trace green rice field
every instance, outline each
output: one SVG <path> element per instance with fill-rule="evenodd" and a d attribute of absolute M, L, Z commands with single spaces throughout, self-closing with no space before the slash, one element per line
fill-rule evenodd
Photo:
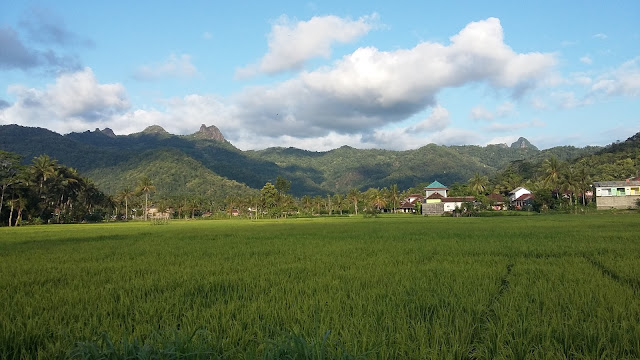
<path fill-rule="evenodd" d="M 342 358 L 401 359 L 640 359 L 640 213 L 624 214 L 562 215 L 517 217 L 461 218 L 408 216 L 295 219 L 250 221 L 246 220 L 172 221 L 167 226 L 138 223 L 33 226 L 20 228 L 0 228 L 0 359 L 40 358 L 117 359 L 123 358 L 324 359 Z"/>

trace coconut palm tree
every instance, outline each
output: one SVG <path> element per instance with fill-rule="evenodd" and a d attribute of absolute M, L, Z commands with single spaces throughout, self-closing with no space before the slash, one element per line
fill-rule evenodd
<path fill-rule="evenodd" d="M 57 171 L 57 161 L 52 159 L 47 155 L 42 155 L 33 159 L 33 163 L 31 166 L 31 170 L 32 174 L 36 180 L 39 184 L 39 195 L 41 195 L 43 190 L 44 183 L 49 179 L 55 176 Z"/>
<path fill-rule="evenodd" d="M 149 178 L 145 176 L 145 177 L 141 178 L 138 185 L 137 190 L 136 192 L 140 194 L 143 193 L 145 194 L 145 213 L 144 211 L 145 222 L 148 218 L 148 201 L 149 193 L 155 191 L 156 189 L 152 182 Z"/>
<path fill-rule="evenodd" d="M 382 190 L 374 188 L 370 188 L 367 192 L 369 196 L 370 205 L 376 208 L 378 212 L 386 206 L 387 200 L 386 202 L 385 192 L 386 191 Z"/>
<path fill-rule="evenodd" d="M 488 178 L 486 176 L 482 176 L 477 172 L 476 172 L 473 177 L 468 180 L 468 183 L 471 189 L 477 194 L 484 194 L 489 184 Z"/>
<path fill-rule="evenodd" d="M 358 203 L 361 197 L 361 194 L 359 190 L 355 188 L 352 188 L 347 196 L 348 200 L 354 204 L 355 215 L 359 214 L 358 213 Z"/>
<path fill-rule="evenodd" d="M 584 207 L 586 204 L 586 192 L 592 190 L 592 180 L 587 171 L 587 168 L 584 166 L 580 166 L 577 170 L 577 175 L 576 173 L 578 185 L 582 195 L 582 203 Z"/>
<path fill-rule="evenodd" d="M 343 209 L 345 201 L 345 197 L 341 194 L 336 194 L 333 196 L 333 200 L 332 202 L 339 211 L 341 216 L 343 213 Z"/>
<path fill-rule="evenodd" d="M 561 164 L 556 156 L 552 156 L 549 158 L 544 160 L 542 164 L 542 168 L 544 176 L 543 182 L 547 186 L 551 186 L 555 190 L 557 187 L 560 179 L 562 175 L 561 172 Z"/>
<path fill-rule="evenodd" d="M 302 207 L 305 213 L 312 213 L 313 202 L 312 198 L 308 195 L 304 195 L 301 200 Z"/>
<path fill-rule="evenodd" d="M 400 192 L 399 192 L 397 184 L 393 184 L 388 191 L 388 199 L 392 206 L 393 212 L 394 213 L 396 212 L 397 206 L 400 200 Z"/>
<path fill-rule="evenodd" d="M 118 195 L 118 198 L 125 202 L 125 220 L 128 220 L 128 204 L 129 200 L 135 196 L 135 192 L 128 186 L 127 186 L 121 190 Z"/>

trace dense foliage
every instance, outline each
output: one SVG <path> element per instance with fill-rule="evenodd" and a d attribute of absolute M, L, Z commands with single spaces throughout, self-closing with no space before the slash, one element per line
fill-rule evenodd
<path fill-rule="evenodd" d="M 55 160 L 46 155 L 34 158 L 32 164 L 26 167 L 20 164 L 20 156 L 0 150 L 0 184 L 1 188 L 0 205 L 0 220 L 3 225 L 14 226 L 20 225 L 23 219 L 30 223 L 45 223 L 49 222 L 60 223 L 102 220 L 112 207 L 111 199 L 98 189 L 92 181 L 87 178 L 80 176 L 76 170 L 61 165 Z"/>
<path fill-rule="evenodd" d="M 175 217 L 198 216 L 284 217 L 292 214 L 307 215 L 394 211 L 409 194 L 423 193 L 423 188 L 435 179 L 449 186 L 451 196 L 474 196 L 482 203 L 473 210 L 487 209 L 495 200 L 490 200 L 489 195 L 498 194 L 505 196 L 513 189 L 523 186 L 533 191 L 536 199 L 529 204 L 528 210 L 544 211 L 556 209 L 567 211 L 590 205 L 591 182 L 601 180 L 619 180 L 636 176 L 640 168 L 639 135 L 601 149 L 595 147 L 577 148 L 565 146 L 540 151 L 523 138 L 511 144 L 479 146 L 441 146 L 430 144 L 415 150 L 395 151 L 374 149 L 360 150 L 346 146 L 326 152 L 315 152 L 289 148 L 274 148 L 258 151 L 240 151 L 222 138 L 212 139 L 201 133 L 185 136 L 174 136 L 156 126 L 137 134 L 118 136 L 100 131 L 60 135 L 46 130 L 9 125 L 0 127 L 0 146 L 28 156 L 42 149 L 49 149 L 58 161 L 67 165 L 78 166 L 83 175 L 95 180 L 98 187 L 115 198 L 113 217 L 121 219 L 144 216 L 149 206 Z M 153 182 L 154 191 L 145 195 L 147 205 L 142 203 L 140 194 L 130 198 L 121 193 L 127 189 L 134 189 L 140 179 L 147 177 Z M 277 185 L 278 178 L 288 183 L 286 191 L 276 186 L 276 199 L 268 203 L 260 193 L 266 183 Z"/>
<path fill-rule="evenodd" d="M 640 223 L 637 214 L 598 215 L 590 216 L 542 216 L 487 218 L 362 217 L 301 219 L 292 221 L 182 221 L 163 226 L 134 223 L 55 226 L 0 230 L 0 290 L 0 342 L 0 358 L 60 358 L 68 356 L 103 358 L 187 358 L 196 354 L 206 358 L 341 358 L 344 354 L 369 358 L 429 359 L 433 358 L 512 359 L 541 358 L 629 359 L 640 357 L 639 240 Z"/>
<path fill-rule="evenodd" d="M 267 182 L 273 183 L 279 175 L 291 181 L 290 193 L 295 196 L 347 193 L 352 187 L 364 192 L 369 188 L 384 188 L 396 184 L 402 190 L 437 179 L 446 184 L 466 182 L 476 172 L 487 176 L 516 160 L 533 159 L 554 154 L 564 161 L 578 156 L 593 153 L 597 148 L 561 147 L 540 151 L 523 138 L 510 146 L 503 145 L 473 146 L 441 146 L 430 144 L 414 150 L 396 151 L 373 149 L 356 149 L 346 146 L 326 152 L 316 152 L 290 148 L 272 148 L 259 151 L 241 151 L 226 141 L 214 140 L 195 135 L 179 136 L 171 135 L 159 127 L 152 127 L 141 133 L 124 136 L 110 136 L 101 131 L 68 134 L 63 136 L 44 129 L 6 125 L 0 127 L 0 149 L 20 153 L 26 160 L 45 153 L 66 165 L 76 168 L 84 174 L 88 174 L 111 195 L 121 186 L 116 180 L 119 176 L 127 182 L 143 174 L 156 178 L 159 194 L 184 191 L 196 196 L 210 197 L 223 192 L 237 195 L 240 183 L 257 191 Z M 177 160 L 189 163 L 190 172 L 175 166 Z M 150 168 L 163 168 L 160 177 L 147 174 Z"/>

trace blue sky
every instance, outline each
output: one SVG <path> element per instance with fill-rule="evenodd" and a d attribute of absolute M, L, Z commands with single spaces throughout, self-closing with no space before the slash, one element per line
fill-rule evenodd
<path fill-rule="evenodd" d="M 567 1 L 507 2 L 414 2 L 334 1 L 313 2 L 281 1 L 263 2 L 165 1 L 101 2 L 61 1 L 4 2 L 0 7 L 0 123 L 44 127 L 62 133 L 110 127 L 118 134 L 130 134 L 155 123 L 176 134 L 195 133 L 201 124 L 216 125 L 230 142 L 242 149 L 259 149 L 272 146 L 325 150 L 347 145 L 359 148 L 412 149 L 431 143 L 447 145 L 509 143 L 523 135 L 541 149 L 561 145 L 604 145 L 640 132 L 640 1 L 599 2 Z"/>

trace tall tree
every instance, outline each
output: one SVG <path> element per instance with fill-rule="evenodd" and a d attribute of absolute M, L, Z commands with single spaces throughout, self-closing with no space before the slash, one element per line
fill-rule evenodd
<path fill-rule="evenodd" d="M 0 151 L 0 213 L 2 212 L 2 208 L 4 201 L 5 193 L 8 188 L 14 184 L 15 184 L 18 178 L 19 171 L 21 167 L 20 164 L 21 159 L 20 155 L 11 153 L 4 151 Z"/>
<path fill-rule="evenodd" d="M 367 190 L 367 194 L 369 199 L 370 205 L 376 208 L 379 213 L 386 205 L 386 201 L 384 191 L 379 189 L 373 188 L 369 188 L 371 189 Z"/>
<path fill-rule="evenodd" d="M 39 184 L 39 194 L 42 194 L 44 184 L 47 180 L 56 175 L 57 161 L 52 159 L 47 155 L 40 155 L 39 157 L 35 157 L 31 166 L 31 170 L 34 177 Z"/>
<path fill-rule="evenodd" d="M 145 222 L 148 218 L 148 201 L 149 193 L 154 191 L 157 189 L 149 178 L 145 176 L 145 177 L 141 178 L 138 185 L 137 190 L 136 192 L 141 194 L 144 193 L 145 197 L 145 209 L 144 214 Z"/>
<path fill-rule="evenodd" d="M 356 188 L 352 188 L 349 192 L 347 196 L 350 202 L 354 204 L 355 215 L 359 214 L 358 213 L 358 202 L 360 201 L 361 195 L 360 191 Z"/>
<path fill-rule="evenodd" d="M 552 156 L 544 160 L 542 164 L 543 175 L 544 177 L 543 181 L 546 186 L 550 186 L 553 190 L 557 189 L 561 176 L 561 164 L 556 156 Z"/>
<path fill-rule="evenodd" d="M 226 211 L 229 217 L 230 218 L 231 218 L 233 214 L 233 210 L 238 206 L 239 200 L 236 196 L 232 195 L 230 195 L 225 198 Z"/>
<path fill-rule="evenodd" d="M 393 213 L 395 213 L 399 202 L 400 200 L 400 193 L 397 184 L 393 184 L 389 189 L 388 193 L 388 197 L 391 204 L 392 205 Z"/>
<path fill-rule="evenodd" d="M 584 166 L 580 165 L 577 170 L 576 173 L 578 187 L 581 192 L 582 198 L 582 202 L 583 206 L 586 205 L 586 192 L 591 191 L 592 189 L 592 180 L 588 173 L 587 168 Z"/>
<path fill-rule="evenodd" d="M 267 182 L 263 187 L 260 192 L 261 200 L 263 207 L 267 212 L 271 216 L 275 215 L 279 212 L 277 211 L 278 201 L 278 192 L 274 185 L 269 182 Z"/>
<path fill-rule="evenodd" d="M 283 177 L 279 176 L 278 176 L 275 183 L 275 187 L 281 195 L 287 194 L 290 190 L 291 186 L 291 181 L 288 180 Z"/>
<path fill-rule="evenodd" d="M 125 202 L 125 220 L 128 220 L 128 206 L 129 200 L 135 196 L 135 192 L 128 186 L 126 186 L 119 192 L 118 196 L 121 200 Z"/>
<path fill-rule="evenodd" d="M 301 199 L 301 201 L 302 207 L 305 213 L 310 213 L 312 212 L 313 202 L 312 198 L 308 195 L 304 195 Z"/>
<path fill-rule="evenodd" d="M 488 187 L 489 183 L 488 179 L 486 176 L 482 176 L 477 172 L 476 172 L 473 177 L 469 179 L 468 183 L 470 187 L 476 194 L 480 195 L 485 193 Z"/>
<path fill-rule="evenodd" d="M 341 216 L 343 213 L 343 209 L 345 201 L 345 197 L 341 194 L 335 194 L 333 197 L 333 203 L 336 208 L 337 208 Z"/>

